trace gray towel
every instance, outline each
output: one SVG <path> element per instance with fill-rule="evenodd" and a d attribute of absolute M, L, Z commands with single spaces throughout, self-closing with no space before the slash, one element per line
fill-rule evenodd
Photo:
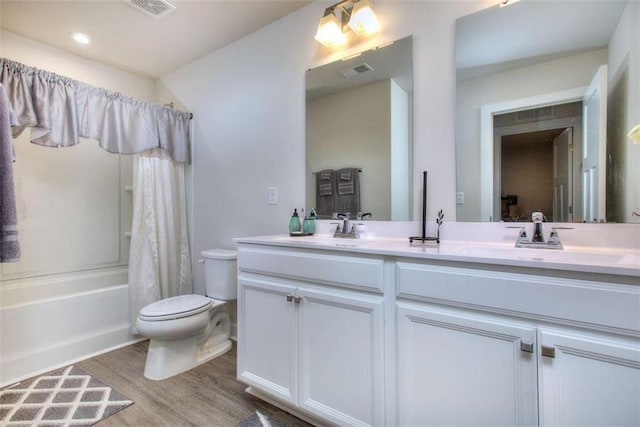
<path fill-rule="evenodd" d="M 324 170 L 317 173 L 319 175 L 318 190 L 318 194 L 321 196 L 328 196 L 332 195 L 333 191 L 332 178 L 333 171 L 330 169 Z"/>
<path fill-rule="evenodd" d="M 319 219 L 331 218 L 333 212 L 335 212 L 336 192 L 336 183 L 334 170 L 328 169 L 316 173 L 316 212 Z"/>
<path fill-rule="evenodd" d="M 7 94 L 4 86 L 0 83 L 0 262 L 17 262 L 20 258 L 20 247 L 18 239 L 17 217 L 15 193 L 13 173 L 13 163 L 15 159 L 15 153 L 11 133 L 11 127 L 19 125 L 18 124 L 9 103 Z"/>
<path fill-rule="evenodd" d="M 345 168 L 338 171 L 337 176 L 337 189 L 336 212 L 350 213 L 353 218 L 360 212 L 360 198 L 359 183 L 358 168 Z"/>

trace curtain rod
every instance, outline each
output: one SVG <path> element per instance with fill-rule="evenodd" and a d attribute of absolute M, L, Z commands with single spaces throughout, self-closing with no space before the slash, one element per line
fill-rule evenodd
<path fill-rule="evenodd" d="M 163 104 L 163 106 L 169 108 L 173 109 L 174 107 L 174 103 L 172 100 L 171 102 Z M 189 115 L 189 119 L 192 120 L 193 118 L 193 113 L 190 112 Z"/>

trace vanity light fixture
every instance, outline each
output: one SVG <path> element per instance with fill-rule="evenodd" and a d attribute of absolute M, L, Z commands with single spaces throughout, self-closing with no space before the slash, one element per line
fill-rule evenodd
<path fill-rule="evenodd" d="M 327 8 L 323 17 L 321 18 L 315 38 L 319 42 L 325 46 L 331 48 L 345 44 L 346 39 L 342 29 L 342 24 L 341 19 L 334 14 L 333 8 Z"/>
<path fill-rule="evenodd" d="M 371 7 L 369 0 L 344 0 L 326 9 L 322 18 L 321 18 L 315 38 L 319 42 L 325 46 L 330 48 L 342 45 L 346 42 L 345 32 L 351 29 L 358 35 L 362 36 L 372 34 L 380 30 L 380 26 L 377 18 Z"/>
<path fill-rule="evenodd" d="M 498 0 L 498 6 L 500 7 L 504 7 L 510 5 L 519 1 L 520 0 Z"/>

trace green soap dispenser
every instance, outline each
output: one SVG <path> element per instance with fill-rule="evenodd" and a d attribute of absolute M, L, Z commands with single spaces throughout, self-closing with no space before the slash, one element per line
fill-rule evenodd
<path fill-rule="evenodd" d="M 294 211 L 290 219 L 289 224 L 289 229 L 290 233 L 296 233 L 301 231 L 301 224 L 297 209 L 294 209 Z"/>
<path fill-rule="evenodd" d="M 310 216 L 305 218 L 303 222 L 303 231 L 305 234 L 312 235 L 315 233 L 316 225 L 316 216 L 315 209 L 312 208 L 311 211 Z"/>

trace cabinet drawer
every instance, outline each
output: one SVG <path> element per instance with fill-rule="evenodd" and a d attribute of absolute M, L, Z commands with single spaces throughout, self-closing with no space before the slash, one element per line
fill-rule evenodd
<path fill-rule="evenodd" d="M 341 287 L 383 292 L 383 259 L 349 255 L 328 254 L 317 251 L 296 250 L 269 248 L 247 245 L 238 245 L 238 267 L 241 272 L 249 272 L 272 275 L 282 277 L 322 283 Z"/>
<path fill-rule="evenodd" d="M 411 299 L 440 302 L 454 305 L 488 309 L 493 311 L 539 318 L 543 320 L 570 322 L 578 325 L 595 327 L 599 329 L 616 331 L 636 335 L 640 332 L 640 287 L 631 285 L 551 277 L 520 273 L 500 272 L 469 268 L 459 268 L 422 264 L 398 262 L 395 268 L 397 296 Z"/>

